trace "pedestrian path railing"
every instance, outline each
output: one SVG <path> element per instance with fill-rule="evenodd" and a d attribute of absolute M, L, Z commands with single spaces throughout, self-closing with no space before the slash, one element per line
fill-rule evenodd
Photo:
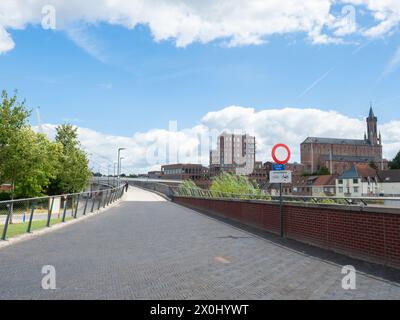
<path fill-rule="evenodd" d="M 287 195 L 283 195 L 281 200 L 285 203 L 305 203 L 325 205 L 343 205 L 350 206 L 373 207 L 388 207 L 399 208 L 399 214 L 400 212 L 400 197 L 347 197 L 325 196 L 309 196 Z M 280 195 L 271 195 L 258 191 L 254 193 L 238 193 L 224 192 L 212 190 L 207 190 L 199 188 L 187 188 L 183 186 L 179 187 L 170 187 L 173 196 L 207 198 L 213 198 L 237 200 L 250 200 L 275 201 L 280 201 Z"/>
<path fill-rule="evenodd" d="M 63 223 L 69 220 L 74 219 L 90 214 L 95 213 L 109 206 L 121 198 L 126 188 L 123 185 L 118 187 L 109 187 L 101 190 L 78 193 L 27 199 L 20 199 L 9 201 L 0 201 L 0 232 L 1 240 L 6 240 L 7 238 L 25 233 L 29 233 L 35 230 L 46 228 L 58 223 Z"/>

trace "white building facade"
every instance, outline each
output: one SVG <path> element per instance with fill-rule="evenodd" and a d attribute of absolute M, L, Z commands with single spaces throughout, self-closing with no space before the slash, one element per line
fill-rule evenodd
<path fill-rule="evenodd" d="M 387 170 L 385 171 L 381 171 L 379 174 L 380 179 L 381 183 L 380 188 L 380 193 L 382 196 L 393 197 L 400 197 L 400 170 Z"/>

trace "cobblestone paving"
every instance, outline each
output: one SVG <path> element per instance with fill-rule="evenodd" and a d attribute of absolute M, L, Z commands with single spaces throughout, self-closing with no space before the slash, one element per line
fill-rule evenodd
<path fill-rule="evenodd" d="M 158 201 L 157 197 L 150 196 L 151 201 L 136 201 L 147 192 L 134 189 L 127 200 L 106 213 L 31 240 L 1 249 L 0 254 L 0 299 L 400 299 L 400 285 L 365 274 L 357 274 L 357 290 L 346 291 L 341 288 L 341 265 L 319 259 L 280 245 L 222 222 L 166 201 Z M 57 290 L 50 291 L 41 289 L 42 265 L 54 265 L 57 273 Z"/>

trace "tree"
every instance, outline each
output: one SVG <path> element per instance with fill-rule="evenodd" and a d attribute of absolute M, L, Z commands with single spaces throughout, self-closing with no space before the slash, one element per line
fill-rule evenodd
<path fill-rule="evenodd" d="M 55 139 L 62 147 L 62 151 L 59 160 L 59 169 L 55 179 L 52 182 L 48 190 L 49 195 L 50 194 L 75 193 L 80 192 L 87 186 L 92 176 L 92 173 L 89 167 L 89 161 L 85 152 L 81 149 L 76 128 L 68 124 L 57 126 L 56 130 L 57 134 Z"/>
<path fill-rule="evenodd" d="M 400 152 L 399 152 L 394 159 L 390 162 L 389 167 L 390 165 L 390 169 L 400 169 Z"/>
<path fill-rule="evenodd" d="M 4 172 L 3 179 L 10 181 L 14 187 L 12 191 L 12 198 L 17 197 L 37 197 L 43 195 L 51 180 L 55 178 L 59 164 L 58 159 L 61 152 L 61 144 L 50 142 L 44 135 L 36 133 L 29 128 L 24 128 L 20 130 L 15 131 L 4 151 L 4 155 L 7 160 L 4 164 Z"/>
<path fill-rule="evenodd" d="M 61 143 L 62 144 L 64 148 L 72 147 L 73 148 L 79 148 L 79 144 L 78 137 L 77 128 L 69 124 L 65 124 L 58 126 L 56 129 L 56 141 Z"/>
<path fill-rule="evenodd" d="M 4 89 L 1 94 L 0 113 L 0 183 L 4 183 L 6 178 L 9 174 L 5 170 L 5 164 L 8 162 L 6 149 L 9 147 L 10 141 L 15 134 L 20 130 L 28 126 L 27 120 L 31 112 L 25 108 L 25 101 L 19 102 L 17 98 L 17 92 L 10 98 L 7 93 Z"/>
<path fill-rule="evenodd" d="M 321 167 L 318 171 L 316 175 L 330 175 L 330 170 L 326 167 L 322 166 L 324 167 Z"/>
<path fill-rule="evenodd" d="M 14 133 L 16 131 L 28 126 L 27 120 L 30 115 L 31 111 L 25 107 L 25 101 L 19 102 L 17 96 L 17 92 L 14 93 L 15 96 L 9 97 L 7 93 L 4 89 L 1 94 L 0 115 L 0 148 L 4 147 L 8 142 L 8 141 Z"/>

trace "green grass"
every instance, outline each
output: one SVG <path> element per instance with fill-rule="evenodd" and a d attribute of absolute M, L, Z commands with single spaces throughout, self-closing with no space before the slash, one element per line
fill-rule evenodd
<path fill-rule="evenodd" d="M 7 239 L 10 238 L 26 233 L 28 226 L 28 222 L 24 222 L 26 223 L 19 223 L 11 224 L 8 226 L 7 233 Z M 39 221 L 34 221 L 32 222 L 31 231 L 38 230 L 45 228 L 47 224 L 47 220 L 43 220 Z M 61 223 L 62 219 L 60 218 L 54 218 L 56 219 L 51 219 L 51 223 L 50 224 L 51 226 L 55 224 Z M 3 232 L 4 226 L 5 225 L 1 225 L 0 228 L 0 239 L 1 237 Z M 71 217 L 66 217 L 66 221 L 70 220 L 73 218 Z"/>

